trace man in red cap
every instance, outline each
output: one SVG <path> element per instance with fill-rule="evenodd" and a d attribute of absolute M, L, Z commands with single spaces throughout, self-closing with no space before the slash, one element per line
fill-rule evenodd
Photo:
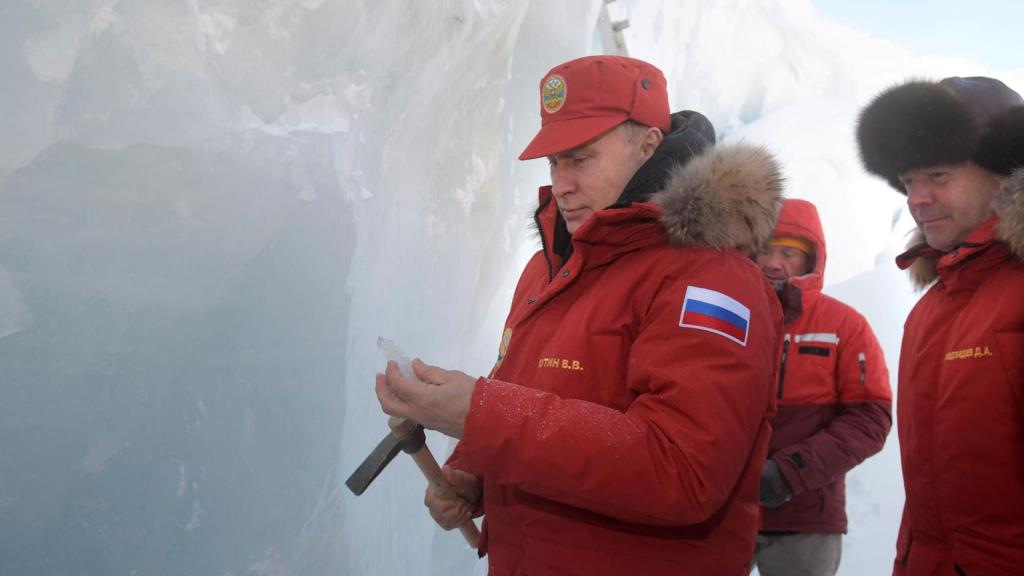
<path fill-rule="evenodd" d="M 623 57 L 599 56 L 576 59 L 553 68 L 540 83 L 541 129 L 520 158 L 548 157 L 552 185 L 541 187 L 535 218 L 542 246 L 525 268 L 516 289 L 493 371 L 481 379 L 414 361 L 415 374 L 427 384 L 404 378 L 392 363 L 377 379 L 377 395 L 386 413 L 410 418 L 460 440 L 444 471 L 463 499 L 446 503 L 429 489 L 425 501 L 439 524 L 450 529 L 476 514 L 485 514 L 480 547 L 494 575 L 547 574 L 745 575 L 757 530 L 759 477 L 766 453 L 774 387 L 772 377 L 781 309 L 772 290 L 750 258 L 769 240 L 780 200 L 779 169 L 767 151 L 747 146 L 713 146 L 715 136 L 705 118 L 693 112 L 670 115 L 664 75 L 646 62 Z"/>
<path fill-rule="evenodd" d="M 772 435 L 768 458 L 761 476 L 762 529 L 758 537 L 755 562 L 761 576 L 831 576 L 837 573 L 841 557 L 842 535 L 848 529 L 845 507 L 845 474 L 856 465 L 881 450 L 891 425 L 891 393 L 885 359 L 876 338 L 864 317 L 848 305 L 821 293 L 826 260 L 825 239 L 816 207 L 806 200 L 786 199 L 768 249 L 756 259 L 769 281 L 773 283 L 782 303 L 785 317 L 776 394 L 779 409 L 772 421 Z"/>
<path fill-rule="evenodd" d="M 1024 247 L 1024 98 L 1001 82 L 988 77 L 950 77 L 937 82 L 913 81 L 888 89 L 875 98 L 861 114 L 857 134 L 862 160 L 869 171 L 886 179 L 905 199 L 919 230 L 897 262 L 925 292 L 906 320 L 900 359 L 897 400 L 897 423 L 906 496 L 893 571 L 899 576 L 964 575 L 1007 575 L 1024 573 Z"/>

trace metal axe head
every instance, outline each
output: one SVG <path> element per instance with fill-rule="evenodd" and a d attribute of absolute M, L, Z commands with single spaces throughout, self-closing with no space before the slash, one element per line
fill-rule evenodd
<path fill-rule="evenodd" d="M 388 434 L 359 466 L 345 482 L 346 486 L 357 496 L 362 494 L 365 490 L 399 452 L 404 451 L 411 454 L 416 452 L 426 443 L 423 425 L 416 424 L 406 433 L 399 436 L 393 432 Z"/>

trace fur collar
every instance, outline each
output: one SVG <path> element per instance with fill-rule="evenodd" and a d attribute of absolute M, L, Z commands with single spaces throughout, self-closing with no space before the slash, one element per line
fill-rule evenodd
<path fill-rule="evenodd" d="M 771 237 L 782 200 L 782 177 L 780 167 L 772 155 L 764 148 L 741 144 L 715 146 L 682 165 L 674 168 L 662 190 L 651 197 L 651 201 L 662 208 L 661 221 L 671 244 L 719 248 L 735 248 L 752 257 L 764 248 Z"/>
<path fill-rule="evenodd" d="M 1013 257 L 1024 262 L 1024 168 L 1019 168 L 1004 181 L 996 195 L 993 206 L 998 219 L 996 227 L 996 239 L 1007 244 Z M 917 228 L 907 246 L 907 256 L 913 256 L 912 252 L 919 252 L 909 269 L 911 280 L 918 289 L 924 289 L 938 278 L 938 261 L 941 256 L 939 252 L 928 249 L 922 232 Z"/>
<path fill-rule="evenodd" d="M 928 287 L 938 276 L 937 267 L 940 253 L 931 249 L 927 246 L 923 232 L 917 227 L 912 233 L 911 237 L 907 244 L 905 255 L 910 255 L 915 252 L 919 253 L 907 269 L 912 283 L 919 291 Z"/>
<path fill-rule="evenodd" d="M 1019 260 L 1024 261 L 1024 168 L 1020 168 L 1013 173 L 1004 182 L 997 194 L 994 207 L 999 219 L 997 227 L 997 237 L 1008 244 L 1012 254 Z"/>

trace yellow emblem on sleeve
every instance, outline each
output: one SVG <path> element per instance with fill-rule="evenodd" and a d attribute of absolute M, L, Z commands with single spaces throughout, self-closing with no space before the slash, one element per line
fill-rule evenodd
<path fill-rule="evenodd" d="M 502 364 L 507 352 L 509 346 L 513 331 L 511 328 L 506 327 L 502 335 L 501 341 L 499 345 L 498 356 L 496 362 L 492 368 L 491 373 L 490 372 L 492 378 L 494 374 Z"/>

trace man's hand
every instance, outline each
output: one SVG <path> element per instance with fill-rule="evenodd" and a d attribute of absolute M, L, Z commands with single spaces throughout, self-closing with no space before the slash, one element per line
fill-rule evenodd
<path fill-rule="evenodd" d="M 768 458 L 762 471 L 760 479 L 760 503 L 767 508 L 775 508 L 789 501 L 793 496 L 792 491 L 777 464 L 774 460 Z"/>
<path fill-rule="evenodd" d="M 412 362 L 413 369 L 420 382 L 404 377 L 395 362 L 388 362 L 386 373 L 376 375 L 376 394 L 385 414 L 411 419 L 429 429 L 437 430 L 451 437 L 461 438 L 476 380 L 468 375 L 458 371 L 451 371 L 428 365 L 417 359 Z"/>
<path fill-rule="evenodd" d="M 443 498 L 432 488 L 428 486 L 425 494 L 424 503 L 433 519 L 445 530 L 450 530 L 461 525 L 471 518 L 474 509 L 482 493 L 480 478 L 476 476 L 460 470 L 444 466 L 442 471 L 451 486 L 458 496 L 457 498 Z"/>

